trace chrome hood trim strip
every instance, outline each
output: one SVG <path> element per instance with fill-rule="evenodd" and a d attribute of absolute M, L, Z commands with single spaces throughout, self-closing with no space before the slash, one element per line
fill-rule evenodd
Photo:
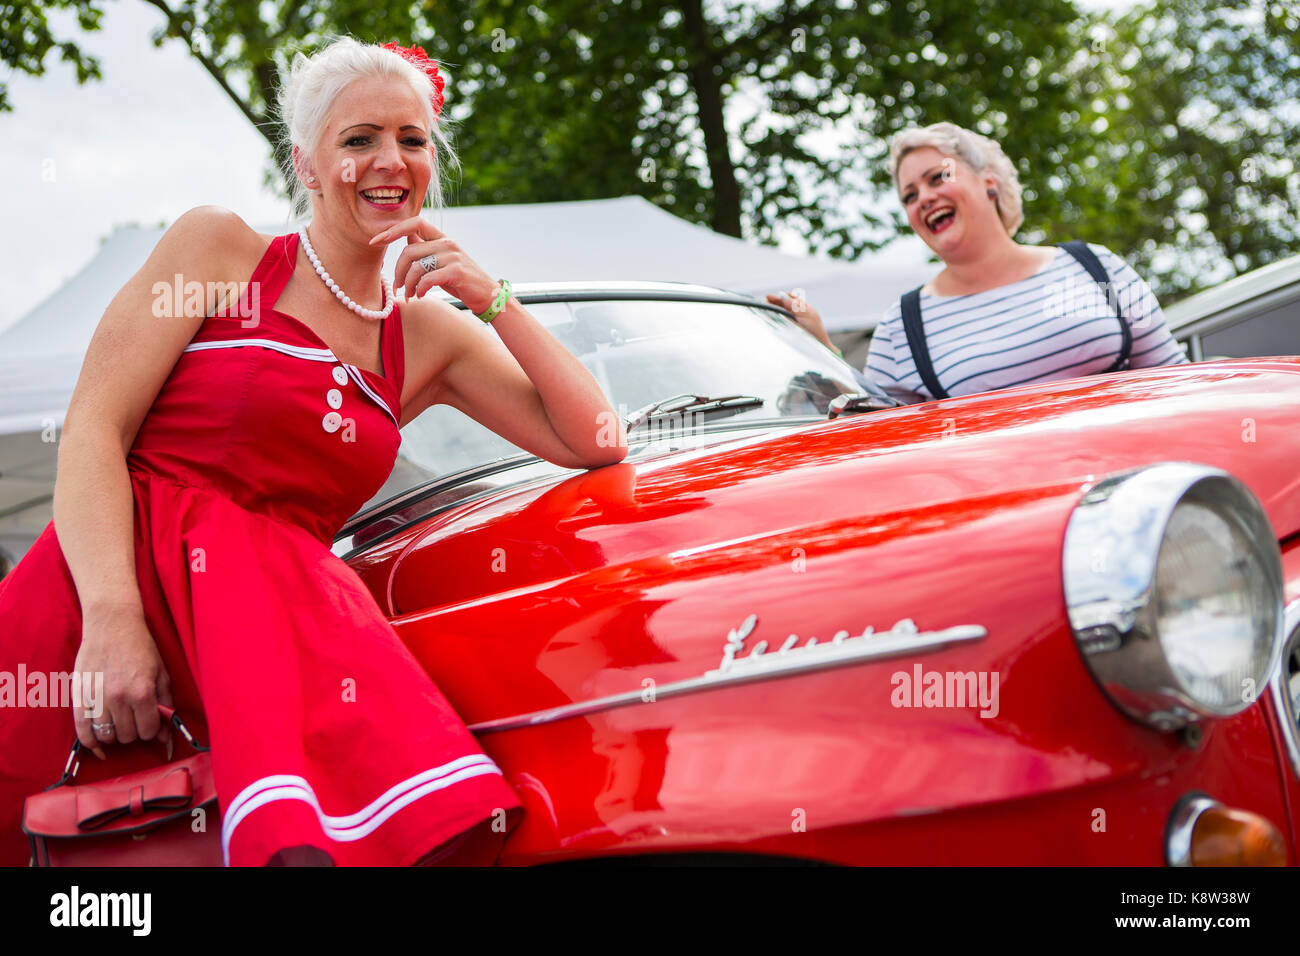
<path fill-rule="evenodd" d="M 757 624 L 757 616 L 750 614 L 739 628 L 728 632 L 720 667 L 695 677 L 542 710 L 477 723 L 467 726 L 472 733 L 487 733 L 529 727 L 606 710 L 740 684 L 786 677 L 938 649 L 985 638 L 987 629 L 976 625 L 961 625 L 938 631 L 920 631 L 910 619 L 899 621 L 888 631 L 877 633 L 870 627 L 852 638 L 842 630 L 831 641 L 819 644 L 813 637 L 800 647 L 796 635 L 791 635 L 779 651 L 765 654 L 767 641 L 760 641 L 746 657 L 735 657 Z"/>

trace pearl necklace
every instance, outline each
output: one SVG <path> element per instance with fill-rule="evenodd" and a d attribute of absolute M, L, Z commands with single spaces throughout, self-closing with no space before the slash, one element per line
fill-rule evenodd
<path fill-rule="evenodd" d="M 308 238 L 306 227 L 302 227 L 298 233 L 303 249 L 318 275 L 326 285 L 346 307 L 358 315 L 368 319 L 379 320 L 385 319 L 391 315 L 395 304 L 393 291 L 386 276 L 381 276 L 384 306 L 381 310 L 373 310 L 361 306 L 345 294 L 324 268 L 316 254 Z"/>

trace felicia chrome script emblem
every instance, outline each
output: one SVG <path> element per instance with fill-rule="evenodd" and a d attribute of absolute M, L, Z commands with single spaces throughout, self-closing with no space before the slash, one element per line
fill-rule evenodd
<path fill-rule="evenodd" d="M 829 642 L 821 643 L 813 636 L 801 645 L 799 636 L 790 634 L 778 651 L 768 653 L 768 641 L 760 640 L 746 656 L 738 656 L 757 624 L 757 615 L 750 614 L 737 629 L 729 632 L 719 668 L 706 672 L 705 676 L 715 678 L 816 669 L 865 660 L 885 658 L 924 649 L 937 649 L 951 644 L 985 638 L 988 634 L 984 627 L 976 625 L 960 625 L 937 631 L 920 631 L 912 619 L 899 620 L 890 630 L 877 632 L 870 626 L 859 634 L 850 636 L 848 631 L 840 630 Z"/>
<path fill-rule="evenodd" d="M 625 706 L 634 706 L 683 694 L 712 690 L 724 686 L 763 680 L 907 654 L 920 650 L 935 650 L 952 644 L 981 639 L 987 635 L 986 628 L 974 625 L 961 625 L 938 631 L 920 631 L 911 619 L 899 620 L 889 631 L 877 632 L 871 626 L 856 636 L 839 630 L 829 642 L 821 643 L 814 636 L 801 644 L 799 636 L 791 634 L 777 651 L 768 654 L 766 641 L 759 641 L 747 655 L 739 657 L 746 640 L 758 624 L 757 615 L 751 614 L 736 629 L 729 631 L 720 666 L 699 676 L 656 685 L 653 698 L 647 698 L 644 687 L 621 693 L 471 725 L 469 729 L 476 734 L 527 727 Z"/>

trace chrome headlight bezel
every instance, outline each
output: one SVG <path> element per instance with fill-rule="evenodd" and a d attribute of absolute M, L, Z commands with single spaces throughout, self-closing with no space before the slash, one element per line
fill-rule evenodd
<path fill-rule="evenodd" d="M 1090 672 L 1113 703 L 1128 716 L 1160 731 L 1171 731 L 1205 718 L 1230 716 L 1246 709 L 1261 695 L 1278 664 L 1284 637 L 1282 568 L 1276 536 L 1261 504 L 1244 484 L 1223 470 L 1202 465 L 1176 462 L 1158 464 L 1106 478 L 1088 490 L 1072 512 L 1064 539 L 1063 568 L 1067 613 L 1074 636 Z M 1154 601 L 1158 561 L 1172 515 L 1184 500 L 1203 504 L 1245 536 L 1266 582 L 1274 619 L 1269 657 L 1262 672 L 1254 675 L 1256 693 L 1226 707 L 1196 698 L 1174 670 L 1160 635 Z"/>
<path fill-rule="evenodd" d="M 1290 681 L 1293 675 L 1297 675 L 1297 667 L 1300 663 L 1300 598 L 1289 603 L 1285 610 L 1285 635 L 1278 666 L 1271 683 L 1274 708 L 1282 727 L 1282 739 L 1293 773 L 1300 779 L 1300 699 Z"/>

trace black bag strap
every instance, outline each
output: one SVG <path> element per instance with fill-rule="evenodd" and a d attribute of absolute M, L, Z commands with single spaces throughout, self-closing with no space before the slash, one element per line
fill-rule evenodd
<path fill-rule="evenodd" d="M 197 753 L 209 751 L 209 747 L 202 744 L 193 736 L 174 709 L 160 704 L 159 711 L 175 729 L 179 731 L 191 748 Z M 46 788 L 42 792 L 71 784 L 80 766 L 78 755 L 85 748 L 78 739 L 74 739 L 63 773 L 60 779 Z"/>
<path fill-rule="evenodd" d="M 1118 295 L 1108 274 L 1097 256 L 1083 240 L 1072 240 L 1059 245 L 1072 256 L 1089 274 L 1094 281 L 1100 286 L 1103 293 L 1114 308 L 1121 327 L 1122 343 L 1119 356 L 1105 372 L 1111 372 L 1127 368 L 1132 348 L 1132 336 L 1129 323 L 1125 318 L 1119 304 Z"/>
<path fill-rule="evenodd" d="M 924 385 L 934 399 L 945 399 L 951 397 L 938 380 L 933 367 L 923 327 L 920 304 L 920 287 L 904 294 L 901 299 L 902 320 L 912 358 Z"/>

